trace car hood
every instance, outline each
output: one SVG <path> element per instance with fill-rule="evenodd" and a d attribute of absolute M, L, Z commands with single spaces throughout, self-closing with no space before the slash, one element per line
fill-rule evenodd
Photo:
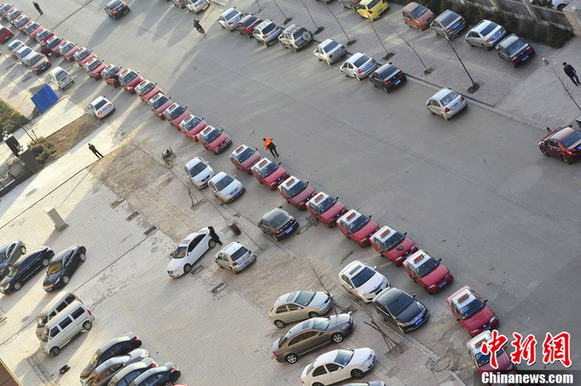
<path fill-rule="evenodd" d="M 416 301 L 414 300 L 409 304 L 407 308 L 404 309 L 401 313 L 396 316 L 399 321 L 403 322 L 408 322 L 415 318 L 417 316 L 421 314 L 422 310 Z"/>
<path fill-rule="evenodd" d="M 187 260 L 185 257 L 180 259 L 172 259 L 168 265 L 167 268 L 168 271 L 172 270 L 172 271 L 178 268 L 181 268 L 187 261 Z"/>
<path fill-rule="evenodd" d="M 489 322 L 492 317 L 495 316 L 491 309 L 486 305 L 479 311 L 473 315 L 469 318 L 465 320 L 461 320 L 463 325 L 470 330 L 473 330 L 480 327 L 485 324 Z"/>
<path fill-rule="evenodd" d="M 360 348 L 354 350 L 354 354 L 350 362 L 351 363 L 361 363 L 367 359 L 372 353 L 372 350 L 369 348 Z"/>
<path fill-rule="evenodd" d="M 43 286 L 47 286 L 54 285 L 56 281 L 60 278 L 60 271 L 59 273 L 55 273 L 51 275 L 47 275 L 44 280 L 43 285 Z"/>
<path fill-rule="evenodd" d="M 199 182 L 203 181 L 205 179 L 209 176 L 213 174 L 213 171 L 208 167 L 209 168 L 205 168 L 204 170 L 193 177 L 191 177 L 194 181 Z"/>
<path fill-rule="evenodd" d="M 439 264 L 436 268 L 429 273 L 423 277 L 419 279 L 419 281 L 427 285 L 429 285 L 434 284 L 440 280 L 449 272 L 447 268 L 446 268 L 441 264 Z"/>
<path fill-rule="evenodd" d="M 316 292 L 315 295 L 312 300 L 308 305 L 308 307 L 322 307 L 326 302 L 329 296 L 327 293 L 323 292 Z"/>
<path fill-rule="evenodd" d="M 357 288 L 358 291 L 362 293 L 370 293 L 382 284 L 384 277 L 380 273 L 376 272 L 368 281 L 361 286 Z"/>
<path fill-rule="evenodd" d="M 212 147 L 218 146 L 220 144 L 225 141 L 227 137 L 226 134 L 222 133 L 220 135 L 211 142 L 208 144 Z"/>
<path fill-rule="evenodd" d="M 341 325 L 348 323 L 352 321 L 352 317 L 348 314 L 340 314 L 338 315 L 333 315 L 329 317 L 330 323 L 327 330 L 331 330 Z"/>

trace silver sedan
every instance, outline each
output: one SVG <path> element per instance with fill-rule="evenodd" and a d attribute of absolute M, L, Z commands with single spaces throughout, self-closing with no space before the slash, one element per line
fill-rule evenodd
<path fill-rule="evenodd" d="M 497 43 L 506 35 L 506 30 L 501 26 L 489 20 L 484 19 L 480 22 L 467 33 L 465 37 L 468 44 L 472 47 L 479 46 L 488 49 L 492 48 Z"/>
<path fill-rule="evenodd" d="M 377 62 L 372 58 L 360 52 L 353 55 L 342 64 L 340 68 L 344 76 L 349 77 L 354 77 L 360 81 L 368 76 L 375 70 L 378 66 Z"/>
<path fill-rule="evenodd" d="M 236 274 L 242 271 L 256 260 L 256 255 L 249 249 L 237 242 L 233 242 L 216 254 L 216 264 L 221 268 L 229 269 Z"/>
<path fill-rule="evenodd" d="M 467 106 L 466 99 L 461 95 L 449 89 L 445 88 L 439 91 L 430 98 L 426 103 L 427 109 L 433 114 L 441 115 L 443 117 L 447 120 Z"/>
<path fill-rule="evenodd" d="M 282 32 L 282 28 L 278 26 L 270 20 L 264 20 L 254 28 L 253 35 L 258 42 L 263 43 L 267 47 L 271 44 L 277 41 L 278 38 Z"/>
<path fill-rule="evenodd" d="M 235 178 L 235 176 L 231 176 L 224 172 L 219 172 L 213 177 L 209 180 L 208 185 L 210 189 L 219 200 L 223 202 L 227 203 L 232 201 L 244 193 L 245 189 L 242 183 Z"/>
<path fill-rule="evenodd" d="M 215 173 L 209 165 L 207 161 L 199 157 L 195 157 L 185 165 L 185 169 L 189 177 L 195 186 L 199 189 L 201 189 L 207 186 L 208 180 L 213 177 Z"/>
<path fill-rule="evenodd" d="M 343 57 L 347 52 L 347 48 L 343 45 L 332 39 L 327 39 L 319 44 L 313 52 L 314 56 L 320 61 L 325 61 L 329 65 L 333 64 Z"/>
<path fill-rule="evenodd" d="M 333 299 L 332 295 L 326 292 L 300 291 L 290 292 L 279 297 L 270 311 L 268 315 L 269 319 L 279 328 L 283 328 L 288 323 L 314 317 L 322 316 L 329 311 L 333 303 Z"/>

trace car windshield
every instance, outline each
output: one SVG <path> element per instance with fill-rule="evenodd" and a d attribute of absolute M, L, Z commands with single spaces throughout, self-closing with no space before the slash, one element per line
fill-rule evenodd
<path fill-rule="evenodd" d="M 245 161 L 251 156 L 255 153 L 255 150 L 249 147 L 247 147 L 244 151 L 234 156 L 238 162 L 243 162 Z"/>
<path fill-rule="evenodd" d="M 307 186 L 307 185 L 304 181 L 300 180 L 299 180 L 289 189 L 285 186 L 283 185 L 281 189 L 283 190 L 288 197 L 293 197 L 297 195 L 304 190 Z"/>
<path fill-rule="evenodd" d="M 106 104 L 108 102 L 104 99 L 102 99 L 94 105 L 96 111 L 97 110 L 98 110 Z"/>
<path fill-rule="evenodd" d="M 160 107 L 166 103 L 166 102 L 170 99 L 165 96 L 162 96 L 158 98 L 154 100 L 153 100 L 151 104 L 154 109 L 156 109 Z"/>
<path fill-rule="evenodd" d="M 458 15 L 454 13 L 450 12 L 452 13 L 447 14 L 440 22 L 445 28 L 454 23 L 458 17 Z"/>
<path fill-rule="evenodd" d="M 283 227 L 289 220 L 288 216 L 283 212 L 278 212 L 270 222 L 270 223 L 275 230 L 277 230 Z"/>
<path fill-rule="evenodd" d="M 62 46 L 61 45 L 60 51 L 65 53 L 71 50 L 74 46 L 72 43 L 67 43 Z"/>
<path fill-rule="evenodd" d="M 384 248 L 387 250 L 391 250 L 399 244 L 404 240 L 405 236 L 399 232 L 395 232 L 395 233 L 382 243 Z"/>
<path fill-rule="evenodd" d="M 507 49 L 509 55 L 511 56 L 517 53 L 521 50 L 526 46 L 526 44 L 523 40 L 519 39 L 517 39 L 509 45 L 506 49 Z"/>
<path fill-rule="evenodd" d="M 294 302 L 299 304 L 303 306 L 304 307 L 311 303 L 312 299 L 315 297 L 316 293 L 312 291 L 300 291 L 297 297 Z"/>
<path fill-rule="evenodd" d="M 55 262 L 50 265 L 47 271 L 47 275 L 51 275 L 60 272 L 62 269 L 62 265 L 60 261 L 56 262 Z"/>
<path fill-rule="evenodd" d="M 338 350 L 336 358 L 335 357 L 334 362 L 343 366 L 346 366 L 350 361 L 354 354 L 354 352 L 350 350 Z"/>
<path fill-rule="evenodd" d="M 119 67 L 115 66 L 110 66 L 106 69 L 101 73 L 106 76 L 111 76 L 115 74 L 119 71 Z"/>
<path fill-rule="evenodd" d="M 360 67 L 370 59 L 368 56 L 364 55 L 361 56 L 361 57 L 356 60 L 353 64 L 354 66 L 358 68 Z"/>
<path fill-rule="evenodd" d="M 460 309 L 460 312 L 462 319 L 466 319 L 472 316 L 482 309 L 485 305 L 485 304 L 482 300 L 478 298 L 473 298 L 475 299 Z"/>
<path fill-rule="evenodd" d="M 458 94 L 456 92 L 452 91 L 451 92 L 447 94 L 444 98 L 441 99 L 441 103 L 445 106 L 449 104 L 458 97 Z"/>
<path fill-rule="evenodd" d="M 275 171 L 279 166 L 279 165 L 273 162 L 267 163 L 269 164 L 257 173 L 260 177 L 265 177 L 269 175 Z"/>
<path fill-rule="evenodd" d="M 357 288 L 358 288 L 364 284 L 369 280 L 375 275 L 375 271 L 368 267 L 364 267 L 364 268 L 351 278 L 352 282 L 356 289 Z"/>
<path fill-rule="evenodd" d="M 489 23 L 481 32 L 481 35 L 485 37 L 489 35 L 492 31 L 498 27 L 497 25 L 493 23 Z"/>
<path fill-rule="evenodd" d="M 88 70 L 91 71 L 95 69 L 101 65 L 102 63 L 102 61 L 98 60 L 96 60 L 88 66 Z"/>
<path fill-rule="evenodd" d="M 395 67 L 391 66 L 388 66 L 379 73 L 379 74 L 382 79 L 386 79 L 391 77 L 396 74 L 399 70 Z"/>
<path fill-rule="evenodd" d="M 53 48 L 57 46 L 58 44 L 62 42 L 62 39 L 58 38 L 52 40 L 48 43 L 48 47 L 52 49 Z"/>
<path fill-rule="evenodd" d="M 182 114 L 185 110 L 185 108 L 181 106 L 177 106 L 174 110 L 170 112 L 170 118 L 172 119 L 176 118 Z"/>
<path fill-rule="evenodd" d="M 185 257 L 187 252 L 187 246 L 178 246 L 172 257 L 174 258 L 172 259 L 180 259 Z"/>
<path fill-rule="evenodd" d="M 123 82 L 123 83 L 127 84 L 133 80 L 137 77 L 137 73 L 133 71 L 131 71 L 122 76 L 121 79 Z"/>
<path fill-rule="evenodd" d="M 323 213 L 336 203 L 337 200 L 335 198 L 328 196 L 327 198 L 317 205 L 316 210 L 318 214 L 319 214 Z"/>
<path fill-rule="evenodd" d="M 16 263 L 11 266 L 9 271 L 7 275 L 8 277 L 12 277 L 16 276 L 16 275 L 19 271 L 19 264 L 16 264 Z"/>
<path fill-rule="evenodd" d="M 151 82 L 149 82 L 144 85 L 144 86 L 140 88 L 140 92 L 141 94 L 145 94 L 152 90 L 155 86 L 155 84 Z"/>
<path fill-rule="evenodd" d="M 574 145 L 578 142 L 581 141 L 581 132 L 575 131 L 571 134 L 571 135 L 563 140 L 562 143 L 566 148 L 569 148 Z"/>
<path fill-rule="evenodd" d="M 328 52 L 332 51 L 332 50 L 338 46 L 339 46 L 339 43 L 335 41 L 331 40 L 324 48 L 323 46 L 323 51 Z"/>
<path fill-rule="evenodd" d="M 216 183 L 215 184 L 216 189 L 220 191 L 227 187 L 229 185 L 234 181 L 234 178 L 233 177 L 229 175 L 225 175 L 221 180 Z"/>
<path fill-rule="evenodd" d="M 398 297 L 394 299 L 392 303 L 388 305 L 389 311 L 396 317 L 403 311 L 414 301 L 413 298 L 406 294 L 402 293 L 400 293 Z"/>
<path fill-rule="evenodd" d="M 188 169 L 188 171 L 191 177 L 193 177 L 197 175 L 207 168 L 207 165 L 203 164 L 205 163 L 200 162 L 193 166 L 192 168 Z"/>
<path fill-rule="evenodd" d="M 91 51 L 86 49 L 84 50 L 82 50 L 77 56 L 78 60 L 82 60 L 86 58 L 86 57 L 90 55 Z"/>
<path fill-rule="evenodd" d="M 234 252 L 231 256 L 232 261 L 236 261 L 245 255 L 248 251 L 248 249 L 243 246 L 240 246 L 239 249 Z"/>
<path fill-rule="evenodd" d="M 201 137 L 205 143 L 209 143 L 216 139 L 220 134 L 222 132 L 218 131 L 220 130 L 214 129 L 208 132 L 201 135 Z"/>
<path fill-rule="evenodd" d="M 431 258 L 428 258 L 423 264 L 416 268 L 418 277 L 421 278 L 425 276 L 432 271 L 439 265 L 438 261 L 435 260 Z"/>
<path fill-rule="evenodd" d="M 262 29 L 262 33 L 265 34 L 267 34 L 273 30 L 276 26 L 274 23 L 270 23 L 269 25 Z"/>
<path fill-rule="evenodd" d="M 185 124 L 185 128 L 188 132 L 191 128 L 192 129 L 198 125 L 199 125 L 202 120 L 201 118 L 197 117 L 193 117 Z"/>
<path fill-rule="evenodd" d="M 415 19 L 417 19 L 421 17 L 427 10 L 424 6 L 420 5 L 417 7 L 412 11 L 411 12 L 411 16 Z"/>
<path fill-rule="evenodd" d="M 30 65 L 33 65 L 39 62 L 43 57 L 40 55 L 36 55 L 30 59 L 29 62 Z"/>
<path fill-rule="evenodd" d="M 360 215 L 349 224 L 348 227 L 351 232 L 355 232 L 361 228 L 371 220 L 367 217 L 362 215 Z"/>

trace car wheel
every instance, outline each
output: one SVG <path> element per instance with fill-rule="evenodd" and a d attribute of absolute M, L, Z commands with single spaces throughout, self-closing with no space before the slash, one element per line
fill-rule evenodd
<path fill-rule="evenodd" d="M 321 316 L 318 313 L 314 312 L 309 312 L 309 315 L 308 313 L 309 318 L 313 318 Z"/>
<path fill-rule="evenodd" d="M 295 354 L 287 354 L 285 358 L 286 361 L 290 364 L 295 364 L 297 362 L 298 358 L 299 357 Z"/>
<path fill-rule="evenodd" d="M 26 250 L 27 251 L 25 246 L 23 244 L 20 248 L 21 253 L 22 255 L 26 254 Z"/>
<path fill-rule="evenodd" d="M 280 328 L 284 328 L 286 324 L 286 323 L 282 322 L 284 321 L 279 320 L 275 320 L 274 323 L 276 327 Z"/>
<path fill-rule="evenodd" d="M 568 158 L 563 155 L 561 155 L 561 160 L 567 164 L 571 164 L 572 163 Z"/>
<path fill-rule="evenodd" d="M 85 321 L 82 326 L 84 330 L 88 330 L 87 331 L 91 329 L 92 327 L 92 322 L 90 321 Z"/>
<path fill-rule="evenodd" d="M 65 285 L 69 283 L 70 280 L 68 276 L 63 276 L 62 279 L 62 281 Z"/>
<path fill-rule="evenodd" d="M 60 352 L 60 348 L 58 347 L 54 347 L 50 349 L 50 356 L 58 356 Z"/>
<path fill-rule="evenodd" d="M 79 259 L 80 257 L 81 262 L 85 262 L 86 260 L 86 254 L 84 253 L 80 253 Z"/>
<path fill-rule="evenodd" d="M 313 386 L 324 386 L 322 383 L 316 382 L 311 385 Z"/>
<path fill-rule="evenodd" d="M 169 377 L 171 382 L 174 383 L 181 377 L 181 373 L 178 369 L 178 371 L 171 372 Z"/>
<path fill-rule="evenodd" d="M 183 266 L 184 273 L 188 273 L 191 272 L 192 268 L 193 267 L 189 264 L 187 264 Z"/>
<path fill-rule="evenodd" d="M 550 156 L 544 148 L 540 147 L 539 148 L 540 150 L 544 156 L 549 157 L 550 157 Z"/>
<path fill-rule="evenodd" d="M 363 378 L 365 373 L 362 370 L 358 369 L 353 369 L 351 372 L 351 374 L 352 378 L 359 379 Z"/>
<path fill-rule="evenodd" d="M 21 289 L 22 285 L 20 282 L 15 282 L 14 285 L 14 290 L 17 291 Z"/>
<path fill-rule="evenodd" d="M 334 343 L 339 343 L 343 341 L 343 335 L 339 333 L 334 333 L 331 338 Z"/>
<path fill-rule="evenodd" d="M 208 246 L 211 250 L 212 249 L 216 246 L 216 242 L 215 241 L 211 239 L 210 241 L 209 239 Z"/>
<path fill-rule="evenodd" d="M 43 259 L 42 261 L 42 265 L 43 267 L 47 267 L 49 265 L 50 261 L 49 259 Z"/>

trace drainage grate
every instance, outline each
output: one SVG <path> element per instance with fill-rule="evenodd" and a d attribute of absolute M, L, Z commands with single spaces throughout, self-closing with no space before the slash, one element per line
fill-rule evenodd
<path fill-rule="evenodd" d="M 125 200 L 122 198 L 120 199 L 119 199 L 110 204 L 111 207 L 114 208 L 115 208 Z"/>
<path fill-rule="evenodd" d="M 138 211 L 134 211 L 131 215 L 126 218 L 127 221 L 130 221 L 136 217 L 140 214 Z"/>
<path fill-rule="evenodd" d="M 223 290 L 227 287 L 227 283 L 223 282 L 220 283 L 220 284 L 215 287 L 211 290 L 211 293 L 215 295 Z"/>
<path fill-rule="evenodd" d="M 145 236 L 148 236 L 152 233 L 157 230 L 157 227 L 156 226 L 152 226 L 144 232 Z"/>

